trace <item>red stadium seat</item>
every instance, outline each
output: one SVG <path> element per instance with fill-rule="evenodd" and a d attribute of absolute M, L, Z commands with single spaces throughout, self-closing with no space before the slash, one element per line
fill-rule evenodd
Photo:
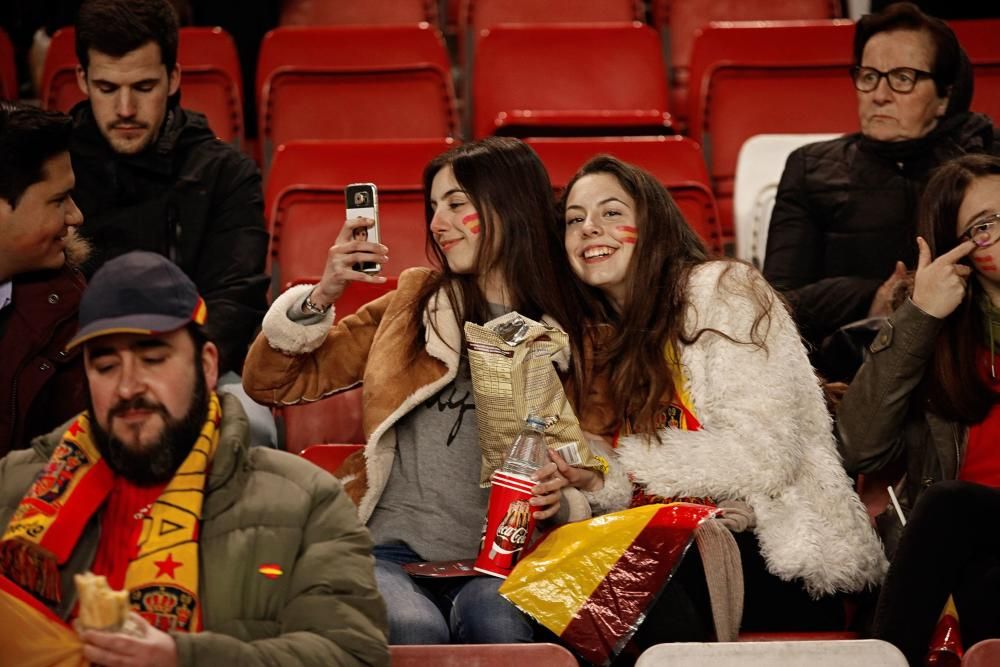
<path fill-rule="evenodd" d="M 741 145 L 752 135 L 774 133 L 852 132 L 858 129 L 857 100 L 848 72 L 852 61 L 853 23 L 845 20 L 817 21 L 714 23 L 700 31 L 695 40 L 691 64 L 690 111 L 690 136 L 703 146 L 720 212 L 723 233 L 729 238 L 733 233 L 732 209 L 733 183 L 737 158 Z"/>
<path fill-rule="evenodd" d="M 212 129 L 218 137 L 239 147 L 243 139 L 242 83 L 238 57 L 232 37 L 220 28 L 185 27 L 180 30 L 178 58 L 181 68 L 181 94 L 183 107 L 205 114 Z M 59 30 L 53 35 L 44 65 L 41 98 L 43 107 L 68 112 L 74 105 L 86 98 L 77 85 L 75 71 L 78 63 L 75 51 L 75 31 L 71 26 Z"/>
<path fill-rule="evenodd" d="M 568 650 L 555 644 L 537 643 L 533 644 L 422 645 L 398 645 L 390 646 L 390 654 L 393 667 L 508 667 L 514 665 L 556 667 L 576 667 L 578 663 Z"/>
<path fill-rule="evenodd" d="M 300 452 L 301 456 L 318 466 L 333 474 L 348 457 L 363 448 L 363 444 L 315 444 L 307 447 Z"/>
<path fill-rule="evenodd" d="M 437 0 L 282 0 L 279 22 L 281 26 L 298 25 L 362 25 L 413 24 L 424 22 L 437 25 Z"/>
<path fill-rule="evenodd" d="M 541 26 L 502 26 L 481 32 L 473 68 L 473 135 L 478 138 L 494 134 L 529 136 L 640 134 L 662 134 L 670 125 L 667 86 L 658 37 L 653 29 L 638 23 L 626 24 L 553 25 Z"/>
<path fill-rule="evenodd" d="M 687 121 L 689 70 L 692 46 L 696 32 L 713 21 L 832 19 L 840 16 L 840 0 L 713 0 L 709 3 L 702 0 L 652 0 L 653 24 L 665 34 L 665 43 L 669 44 L 669 57 L 672 104 L 676 116 L 680 115 L 683 121 Z"/>
<path fill-rule="evenodd" d="M 454 91 L 447 54 L 438 31 L 423 23 L 417 26 L 368 27 L 278 28 L 268 33 L 262 43 L 257 75 L 260 134 L 263 162 L 267 168 L 273 148 L 294 139 L 397 139 L 450 137 L 457 133 Z"/>
<path fill-rule="evenodd" d="M 678 136 L 662 137 L 646 137 L 563 139 L 529 139 L 528 143 L 534 148 L 545 164 L 555 189 L 563 189 L 582 164 L 595 155 L 605 153 L 646 169 L 667 187 L 685 218 L 714 253 L 722 253 L 721 234 L 715 201 L 710 188 L 708 174 L 700 146 L 692 140 Z"/>
<path fill-rule="evenodd" d="M 972 646 L 966 653 L 961 662 L 962 667 L 995 667 L 1000 664 L 1000 639 L 988 639 L 979 642 Z"/>
<path fill-rule="evenodd" d="M 7 34 L 2 30 L 0 30 L 0 99 L 14 100 L 18 98 L 18 90 L 17 77 L 13 46 Z"/>
<path fill-rule="evenodd" d="M 318 457 L 322 455 L 327 461 L 342 452 L 344 447 L 360 447 L 353 445 L 318 445 L 321 449 L 316 449 L 316 443 L 346 442 L 351 443 L 363 443 L 365 439 L 362 427 L 362 413 L 361 388 L 357 387 L 314 402 L 277 408 L 278 423 L 282 426 L 284 449 L 294 453 L 303 452 L 304 456 L 332 472 L 351 452 L 347 451 L 332 468 L 309 456 L 309 450 Z M 396 288 L 397 279 L 393 277 L 383 284 L 350 283 L 344 293 L 336 302 L 336 319 L 341 319 L 355 312 L 363 305 Z M 318 277 L 296 281 L 292 284 L 318 282 Z M 324 449 L 333 447 L 342 448 L 335 450 Z"/>
<path fill-rule="evenodd" d="M 969 57 L 974 69 L 974 95 L 971 107 L 973 111 L 984 113 L 996 122 L 1000 121 L 1000 42 L 997 38 L 1000 30 L 1000 19 L 973 20 L 953 21 L 949 23 Z"/>
<path fill-rule="evenodd" d="M 466 64 L 472 62 L 471 53 L 474 40 L 481 31 L 505 24 L 518 24 L 615 23 L 629 23 L 643 20 L 643 9 L 641 3 L 634 0 L 549 0 L 543 3 L 536 0 L 462 0 L 459 11 L 460 47 L 464 44 L 466 48 L 460 48 L 459 53 L 464 56 Z"/>
<path fill-rule="evenodd" d="M 422 171 L 432 158 L 454 145 L 451 139 L 331 142 L 292 142 L 279 148 L 265 186 L 265 204 L 271 232 L 271 272 L 277 286 L 290 279 L 321 274 L 329 247 L 341 229 L 345 214 L 343 188 L 353 182 L 374 182 L 379 190 L 379 208 L 382 242 L 390 248 L 390 260 L 384 269 L 386 275 L 398 275 L 405 267 L 430 265 L 425 250 L 426 239 L 422 185 Z"/>

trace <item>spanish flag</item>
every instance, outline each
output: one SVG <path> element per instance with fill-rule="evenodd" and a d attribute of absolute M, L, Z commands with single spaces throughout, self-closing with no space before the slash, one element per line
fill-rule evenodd
<path fill-rule="evenodd" d="M 20 667 L 84 667 L 89 664 L 82 656 L 82 643 L 72 629 L 32 596 L 0 574 L 0 657 L 3 665 L 16 665 Z"/>
<path fill-rule="evenodd" d="M 551 532 L 516 567 L 499 590 L 500 594 L 558 636 L 588 662 L 599 665 L 608 663 L 627 643 L 670 578 L 692 542 L 694 531 L 700 523 L 719 512 L 715 507 L 686 503 L 646 505 L 563 526 Z"/>

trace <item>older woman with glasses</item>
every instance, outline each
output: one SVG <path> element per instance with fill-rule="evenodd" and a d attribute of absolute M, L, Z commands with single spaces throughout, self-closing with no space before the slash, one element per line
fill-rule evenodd
<path fill-rule="evenodd" d="M 931 177 L 920 205 L 919 252 L 912 296 L 890 316 L 871 347 L 871 352 L 839 406 L 836 425 L 848 471 L 885 478 L 905 473 L 899 488 L 900 511 L 908 519 L 905 529 L 893 508 L 878 519 L 885 545 L 893 558 L 875 617 L 874 635 L 898 645 L 912 664 L 922 664 L 932 630 L 949 594 L 955 598 L 964 644 L 1000 635 L 1000 531 L 995 528 L 1000 509 L 1000 360 L 1000 186 L 1000 157 L 970 154 L 944 164 Z"/>
<path fill-rule="evenodd" d="M 805 338 L 814 346 L 813 361 L 828 379 L 850 380 L 861 359 L 849 364 L 822 351 L 823 342 L 844 325 L 870 317 L 889 315 L 895 294 L 912 279 L 907 270 L 915 267 L 916 204 L 930 171 L 948 159 L 967 153 L 1000 153 L 992 122 L 985 116 L 968 112 L 972 94 L 972 69 L 952 30 L 944 22 L 927 16 L 911 3 L 895 3 L 882 13 L 864 16 L 857 24 L 854 43 L 854 66 L 850 72 L 857 96 L 861 132 L 803 147 L 790 154 L 780 183 L 770 225 L 764 275 L 786 297 Z"/>

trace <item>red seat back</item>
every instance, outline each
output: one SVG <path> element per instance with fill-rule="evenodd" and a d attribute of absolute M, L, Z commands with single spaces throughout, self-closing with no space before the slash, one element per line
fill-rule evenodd
<path fill-rule="evenodd" d="M 279 28 L 268 33 L 262 43 L 257 75 L 260 134 L 263 163 L 267 167 L 272 151 L 281 144 L 296 139 L 390 139 L 450 137 L 457 133 L 454 91 L 447 54 L 438 31 L 425 24 L 418 26 L 367 27 Z"/>
<path fill-rule="evenodd" d="M 534 148 L 545 164 L 555 188 L 562 189 L 585 162 L 597 154 L 606 153 L 647 170 L 667 187 L 687 221 L 714 253 L 722 253 L 721 234 L 715 202 L 709 186 L 709 179 L 700 146 L 692 140 L 678 136 L 662 137 L 646 137 L 566 139 L 531 139 L 527 142 Z"/>
<path fill-rule="evenodd" d="M 352 454 L 363 449 L 363 444 L 313 444 L 300 451 L 302 457 L 329 472 L 333 475 L 343 462 Z"/>
<path fill-rule="evenodd" d="M 755 134 L 776 133 L 850 132 L 858 129 L 857 98 L 849 77 L 854 26 L 849 20 L 807 22 L 714 23 L 700 31 L 695 40 L 691 64 L 690 113 L 690 136 L 703 145 L 720 212 L 724 235 L 731 236 L 733 181 L 738 153 L 744 141 Z"/>
<path fill-rule="evenodd" d="M 971 107 L 973 111 L 984 113 L 996 122 L 1000 119 L 1000 43 L 997 39 L 1000 29 L 1000 19 L 981 19 L 977 20 L 951 21 L 950 25 L 967 53 L 974 69 L 974 95 Z"/>
<path fill-rule="evenodd" d="M 430 665 L 437 667 L 509 667 L 513 665 L 535 665 L 549 667 L 576 667 L 578 663 L 569 650 L 554 644 L 537 643 L 530 644 L 424 645 L 398 645 L 390 646 L 390 654 L 393 667 L 426 667 Z"/>
<path fill-rule="evenodd" d="M 232 37 L 220 28 L 184 27 L 179 34 L 178 61 L 181 67 L 181 94 L 183 107 L 205 114 L 212 129 L 220 139 L 239 146 L 243 139 L 242 83 L 238 57 Z M 46 108 L 67 112 L 77 103 L 86 98 L 77 85 L 75 71 L 78 63 L 75 51 L 75 31 L 71 26 L 59 30 L 53 35 L 43 69 L 41 103 Z"/>
<path fill-rule="evenodd" d="M 634 23 L 595 25 L 502 26 L 481 32 L 473 70 L 473 135 L 478 138 L 497 133 L 524 136 L 638 134 L 661 134 L 670 123 L 666 80 L 657 34 L 649 26 Z M 602 44 L 615 45 L 608 48 L 598 48 Z"/>
<path fill-rule="evenodd" d="M 294 25 L 368 25 L 429 23 L 433 25 L 437 22 L 437 0 L 282 0 L 279 22 L 281 26 Z"/>
<path fill-rule="evenodd" d="M 13 46 L 6 32 L 0 29 L 0 99 L 4 99 L 13 100 L 18 98 L 18 90 L 16 66 Z"/>
<path fill-rule="evenodd" d="M 962 659 L 961 663 L 962 667 L 996 667 L 1000 662 L 1000 639 L 987 639 L 977 643 L 970 648 Z"/>
<path fill-rule="evenodd" d="M 709 3 L 702 0 L 653 0 L 652 5 L 653 23 L 668 37 L 672 103 L 676 115 L 680 114 L 687 121 L 687 106 L 689 71 L 692 47 L 696 31 L 714 21 L 789 20 L 831 19 L 840 16 L 840 2 L 836 0 L 713 0 Z"/>
<path fill-rule="evenodd" d="M 407 267 L 431 265 L 426 253 L 426 228 L 422 187 L 422 170 L 430 160 L 454 144 L 449 138 L 428 140 L 348 142 L 292 142 L 278 149 L 265 189 L 265 204 L 271 232 L 271 271 L 277 286 L 290 279 L 321 274 L 326 258 L 326 251 L 333 243 L 343 224 L 345 213 L 343 188 L 353 182 L 374 182 L 379 190 L 379 213 L 382 242 L 389 247 L 390 262 L 384 268 L 385 275 L 397 275 Z"/>

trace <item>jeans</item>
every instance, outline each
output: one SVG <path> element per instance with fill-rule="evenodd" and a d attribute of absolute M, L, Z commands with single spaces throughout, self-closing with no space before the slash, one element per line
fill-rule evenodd
<path fill-rule="evenodd" d="M 389 620 L 389 644 L 503 643 L 524 643 L 534 641 L 534 628 L 529 618 L 496 592 L 503 580 L 489 576 L 442 578 L 412 577 L 403 570 L 402 564 L 422 561 L 420 557 L 403 543 L 376 545 L 374 551 L 376 562 L 375 571 L 377 586 L 387 605 Z"/>
<path fill-rule="evenodd" d="M 217 384 L 217 394 L 230 393 L 239 400 L 248 418 L 250 429 L 250 445 L 277 448 L 277 431 L 276 424 L 270 409 L 253 401 L 247 394 L 242 385 L 241 377 L 233 371 L 229 371 L 219 378 Z"/>

